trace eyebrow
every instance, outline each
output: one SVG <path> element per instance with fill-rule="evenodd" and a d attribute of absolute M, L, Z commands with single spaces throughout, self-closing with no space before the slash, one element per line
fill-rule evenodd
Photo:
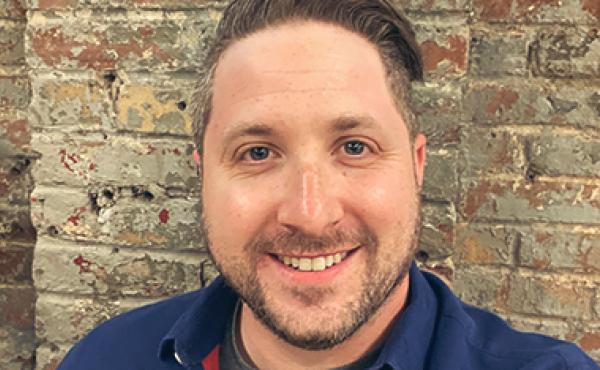
<path fill-rule="evenodd" d="M 379 127 L 375 119 L 370 116 L 350 116 L 342 116 L 337 118 L 333 120 L 330 126 L 330 131 L 335 132 L 343 132 L 352 130 L 358 128 L 375 128 Z"/>
<path fill-rule="evenodd" d="M 270 126 L 263 123 L 254 123 L 251 122 L 247 123 L 242 123 L 237 125 L 226 132 L 223 141 L 225 148 L 233 141 L 240 137 L 247 136 L 253 136 L 266 137 L 275 136 L 276 134 L 275 130 Z"/>
<path fill-rule="evenodd" d="M 226 132 L 223 139 L 224 147 L 227 147 L 230 143 L 239 138 L 245 136 L 268 137 L 278 136 L 276 129 L 269 125 L 259 122 L 247 122 L 238 124 Z M 350 115 L 338 117 L 332 120 L 329 125 L 329 132 L 343 132 L 352 130 L 358 128 L 375 128 L 379 127 L 375 119 L 370 116 L 357 116 Z"/>

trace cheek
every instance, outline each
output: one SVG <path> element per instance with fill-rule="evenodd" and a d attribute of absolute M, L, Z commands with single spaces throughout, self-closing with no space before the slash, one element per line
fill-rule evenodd
<path fill-rule="evenodd" d="M 204 215 L 210 226 L 211 236 L 215 244 L 219 241 L 226 241 L 230 244 L 244 244 L 259 231 L 261 226 L 269 216 L 271 199 L 269 190 L 258 186 L 241 185 L 230 180 L 220 181 L 211 181 L 207 178 L 203 189 L 204 209 Z"/>
<path fill-rule="evenodd" d="M 364 176 L 359 180 L 353 181 L 352 190 L 350 196 L 353 201 L 354 207 L 361 216 L 362 220 L 367 223 L 375 230 L 382 230 L 391 227 L 397 227 L 398 224 L 405 225 L 410 221 L 409 218 L 413 217 L 415 202 L 416 191 L 413 179 L 408 177 L 403 178 L 396 172 L 386 170 Z"/>

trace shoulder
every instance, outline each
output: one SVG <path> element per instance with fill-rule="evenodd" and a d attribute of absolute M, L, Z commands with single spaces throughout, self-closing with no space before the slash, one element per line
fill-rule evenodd
<path fill-rule="evenodd" d="M 156 361 L 159 345 L 162 339 L 187 308 L 199 297 L 202 291 L 195 291 L 138 308 L 117 316 L 99 325 L 76 344 L 65 357 L 58 370 L 82 369 L 85 363 L 85 369 L 107 368 L 118 369 L 120 364 L 127 363 L 129 367 L 133 358 L 141 364 Z"/>
<path fill-rule="evenodd" d="M 516 330 L 500 317 L 486 310 L 466 304 L 456 297 L 446 285 L 438 279 L 425 273 L 428 281 L 438 299 L 439 309 L 436 342 L 444 348 L 433 348 L 433 356 L 440 365 L 452 354 L 459 356 L 461 369 L 480 369 L 493 370 L 508 369 L 531 370 L 595 370 L 600 369 L 593 360 L 574 344 L 536 333 L 527 333 Z"/>

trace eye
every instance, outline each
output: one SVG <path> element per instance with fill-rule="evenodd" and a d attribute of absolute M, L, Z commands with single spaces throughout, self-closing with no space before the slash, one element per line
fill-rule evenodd
<path fill-rule="evenodd" d="M 361 141 L 353 140 L 354 141 L 349 141 L 345 143 L 344 142 L 343 148 L 346 154 L 353 156 L 358 156 L 362 155 L 367 147 L 367 145 Z"/>
<path fill-rule="evenodd" d="M 262 146 L 257 146 L 251 148 L 247 150 L 243 153 L 242 159 L 246 160 L 255 161 L 263 161 L 267 159 L 268 159 L 271 154 L 271 150 L 269 148 Z"/>

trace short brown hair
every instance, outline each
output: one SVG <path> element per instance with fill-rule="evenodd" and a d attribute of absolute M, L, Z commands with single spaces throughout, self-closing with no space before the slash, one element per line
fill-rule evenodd
<path fill-rule="evenodd" d="M 406 122 L 411 138 L 416 134 L 417 130 L 413 113 L 410 107 L 410 82 L 422 80 L 423 72 L 422 58 L 409 22 L 388 0 L 233 0 L 225 10 L 201 70 L 199 82 L 193 97 L 193 134 L 197 149 L 201 152 L 205 128 L 209 121 L 212 112 L 213 82 L 217 64 L 224 51 L 233 43 L 259 31 L 293 21 L 312 20 L 337 25 L 363 36 L 377 46 L 386 70 L 389 87 L 397 107 Z"/>

